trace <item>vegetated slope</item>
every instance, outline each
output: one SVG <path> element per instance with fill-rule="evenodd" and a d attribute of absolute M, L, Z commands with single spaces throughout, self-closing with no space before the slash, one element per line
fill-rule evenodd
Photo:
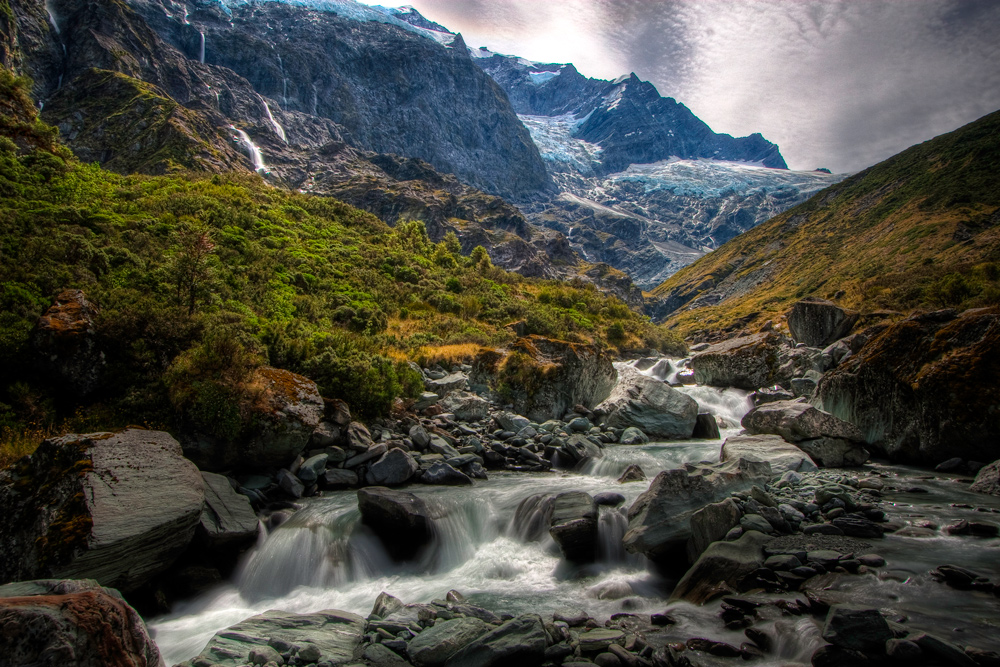
<path fill-rule="evenodd" d="M 1000 299 L 1000 112 L 995 112 L 959 129 L 913 147 L 813 196 L 810 200 L 737 237 L 671 277 L 653 291 L 656 315 L 687 334 L 697 330 L 731 329 L 775 318 L 796 300 L 808 295 L 823 296 L 860 311 L 962 308 L 995 303 Z"/>
<path fill-rule="evenodd" d="M 670 348 L 677 339 L 593 286 L 529 279 L 494 267 L 481 249 L 464 256 L 454 235 L 432 244 L 421 222 L 402 222 L 392 229 L 375 217 L 329 197 L 286 192 L 270 187 L 256 174 L 121 175 L 79 162 L 56 140 L 58 132 L 38 121 L 24 81 L 0 68 L 0 369 L 0 427 L 18 431 L 31 423 L 45 425 L 81 410 L 69 428 L 105 428 L 130 423 L 170 424 L 179 414 L 170 397 L 184 396 L 188 417 L 223 423 L 219 411 L 236 411 L 253 397 L 253 387 L 244 385 L 250 369 L 265 362 L 315 378 L 327 398 L 343 398 L 361 415 L 385 412 L 394 397 L 421 390 L 403 360 L 430 354 L 445 345 L 505 345 L 515 338 L 506 325 L 522 320 L 525 332 L 605 345 Z M 32 338 L 34 324 L 58 291 L 81 288 L 100 310 L 95 323 L 96 342 L 106 361 L 104 386 L 84 402 L 40 369 Z"/>

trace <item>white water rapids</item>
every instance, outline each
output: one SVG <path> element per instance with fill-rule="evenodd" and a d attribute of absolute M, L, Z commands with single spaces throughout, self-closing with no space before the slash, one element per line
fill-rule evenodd
<path fill-rule="evenodd" d="M 437 542 L 412 565 L 394 564 L 378 540 L 360 522 L 356 491 L 344 491 L 305 501 L 305 507 L 261 540 L 246 557 L 230 583 L 177 606 L 170 615 L 151 620 L 150 627 L 168 665 L 196 656 L 215 633 L 265 609 L 278 609 L 300 613 L 335 608 L 367 615 L 377 595 L 384 590 L 408 603 L 427 602 L 457 588 L 473 603 L 498 612 L 545 614 L 564 607 L 580 608 L 602 621 L 616 612 L 652 613 L 666 610 L 671 584 L 648 569 L 644 558 L 626 554 L 621 545 L 628 508 L 649 482 L 617 484 L 615 480 L 629 464 L 638 463 L 650 480 L 660 471 L 692 462 L 718 459 L 721 441 L 654 442 L 643 446 L 607 446 L 603 460 L 591 461 L 583 471 L 545 474 L 494 472 L 471 488 L 412 485 L 406 488 L 442 511 Z M 1000 649 L 1000 600 L 990 595 L 955 591 L 930 579 L 926 572 L 947 562 L 977 569 L 996 580 L 1000 570 L 1000 540 L 942 536 L 925 540 L 890 536 L 875 542 L 875 550 L 890 562 L 878 575 L 843 576 L 831 584 L 857 602 L 908 615 L 915 626 L 948 637 L 952 627 L 961 629 L 951 639 L 986 649 Z M 622 492 L 627 501 L 618 508 L 600 508 L 601 559 L 581 571 L 570 568 L 560 559 L 557 545 L 546 535 L 539 542 L 524 542 L 512 520 L 518 504 L 530 495 L 574 490 Z M 949 501 L 1000 507 L 1000 500 L 974 494 L 948 477 L 936 481 L 917 481 L 932 493 L 887 499 L 905 516 L 926 516 L 943 524 L 958 517 L 983 519 L 975 511 L 949 508 Z M 762 665 L 808 664 L 811 653 L 824 642 L 814 618 L 778 617 L 758 623 L 774 632 L 778 643 Z M 705 636 L 737 645 L 746 640 L 740 631 L 725 630 L 719 618 L 718 600 L 703 607 L 672 603 L 669 611 L 679 622 L 668 630 L 671 637 Z M 681 389 L 699 401 L 702 411 L 710 411 L 737 427 L 723 430 L 723 438 L 737 431 L 739 420 L 750 407 L 746 392 L 694 386 Z M 889 474 L 915 478 L 919 471 L 896 467 L 882 467 Z M 946 630 L 941 627 L 941 609 L 947 610 Z"/>

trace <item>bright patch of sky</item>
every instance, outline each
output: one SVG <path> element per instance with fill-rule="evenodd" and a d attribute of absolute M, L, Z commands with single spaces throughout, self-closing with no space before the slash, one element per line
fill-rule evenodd
<path fill-rule="evenodd" d="M 644 0 L 562 0 L 556 4 L 528 0 L 408 0 L 424 16 L 462 34 L 467 44 L 542 62 L 572 62 L 585 75 L 611 80 L 630 71 L 653 83 L 661 93 L 681 101 L 716 131 L 742 136 L 758 131 L 778 145 L 790 166 L 801 170 L 824 166 L 838 172 L 858 170 L 1000 108 L 1000 2 L 989 0 L 674 0 L 651 2 Z"/>

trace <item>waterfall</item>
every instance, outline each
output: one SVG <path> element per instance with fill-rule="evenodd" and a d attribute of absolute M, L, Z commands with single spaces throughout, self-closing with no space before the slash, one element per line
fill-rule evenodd
<path fill-rule="evenodd" d="M 280 55 L 276 54 L 276 56 L 282 76 L 282 82 L 283 86 L 282 95 L 282 103 L 284 107 L 288 107 L 287 86 L 287 77 L 284 70 L 283 63 Z"/>
<path fill-rule="evenodd" d="M 264 106 L 266 114 L 276 133 L 285 143 L 288 143 L 285 131 L 279 123 L 275 119 L 266 101 L 263 97 L 259 95 L 260 99 Z"/>
<path fill-rule="evenodd" d="M 46 0 L 44 7 L 48 15 L 49 20 L 51 25 L 57 36 L 60 35 L 60 29 L 58 26 L 56 18 L 51 6 L 51 0 Z M 64 49 L 65 52 L 65 46 Z"/>
<path fill-rule="evenodd" d="M 721 388 L 695 385 L 679 387 L 676 389 L 695 399 L 699 406 L 699 412 L 708 412 L 724 420 L 729 424 L 723 428 L 738 428 L 741 420 L 754 406 L 749 396 L 749 392 L 734 388 Z"/>
<path fill-rule="evenodd" d="M 255 171 L 263 174 L 268 172 L 265 165 L 261 151 L 252 141 L 245 131 L 239 129 L 232 125 L 229 127 L 238 135 L 233 139 L 240 141 L 248 153 L 253 163 Z"/>
<path fill-rule="evenodd" d="M 199 31 L 200 38 L 199 55 L 199 59 L 202 64 L 206 63 L 205 62 L 205 35 L 203 31 Z"/>

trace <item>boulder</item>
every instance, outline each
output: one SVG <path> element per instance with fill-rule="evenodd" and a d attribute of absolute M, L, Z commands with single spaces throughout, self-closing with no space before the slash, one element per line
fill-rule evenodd
<path fill-rule="evenodd" d="M 593 497 L 583 491 L 572 491 L 556 495 L 552 503 L 551 509 L 549 533 L 559 546 L 563 555 L 568 561 L 576 563 L 589 563 L 594 561 L 598 551 L 598 509 Z"/>
<path fill-rule="evenodd" d="M 184 454 L 202 469 L 215 471 L 233 468 L 256 469 L 276 468 L 287 465 L 305 449 L 324 416 L 324 403 L 315 383 L 307 378 L 288 371 L 269 367 L 262 367 L 256 371 L 252 381 L 261 391 L 261 399 L 255 402 L 253 418 L 255 426 L 250 437 L 225 442 L 197 435 L 183 439 Z"/>
<path fill-rule="evenodd" d="M 617 480 L 618 483 L 622 484 L 631 482 L 644 481 L 647 479 L 644 472 L 640 466 L 636 464 L 630 464 Z"/>
<path fill-rule="evenodd" d="M 472 485 L 473 481 L 469 476 L 447 463 L 439 461 L 431 465 L 428 469 L 424 471 L 420 478 L 420 482 L 425 484 L 440 485 Z"/>
<path fill-rule="evenodd" d="M 743 591 L 747 577 L 763 566 L 765 559 L 764 547 L 772 538 L 758 531 L 748 531 L 737 540 L 730 542 L 718 541 L 711 543 L 680 580 L 671 595 L 671 600 L 681 600 L 700 605 L 722 595 Z"/>
<path fill-rule="evenodd" d="M 971 487 L 971 490 L 992 495 L 1000 496 L 1000 459 L 982 468 L 976 476 L 975 480 Z"/>
<path fill-rule="evenodd" d="M 236 492 L 227 477 L 213 473 L 201 472 L 204 483 L 205 503 L 201 513 L 200 523 L 197 531 L 198 539 L 212 551 L 223 549 L 238 550 L 252 545 L 257 536 L 259 527 L 258 519 L 247 497 Z"/>
<path fill-rule="evenodd" d="M 690 519 L 693 514 L 708 504 L 720 501 L 737 491 L 747 491 L 755 484 L 763 485 L 772 478 L 769 463 L 740 459 L 716 464 L 688 464 L 683 468 L 664 471 L 658 474 L 645 492 L 638 497 L 628 511 L 629 525 L 622 542 L 630 553 L 642 553 L 652 560 L 662 562 L 686 560 L 685 544 L 691 536 Z"/>
<path fill-rule="evenodd" d="M 733 436 L 726 439 L 721 448 L 720 461 L 728 461 L 743 458 L 754 461 L 767 461 L 771 466 L 773 476 L 779 476 L 788 471 L 801 472 L 813 471 L 818 469 L 815 463 L 805 451 L 775 435 L 751 435 L 749 436 Z"/>
<path fill-rule="evenodd" d="M 479 421 L 489 418 L 489 402 L 474 393 L 466 392 L 452 392 L 439 402 L 439 407 L 446 413 L 451 413 L 458 421 Z"/>
<path fill-rule="evenodd" d="M 369 485 L 382 486 L 392 486 L 402 484 L 414 476 L 419 469 L 419 465 L 409 453 L 397 448 L 389 450 L 368 467 L 366 480 Z"/>
<path fill-rule="evenodd" d="M 716 440 L 721 438 L 718 421 L 714 415 L 709 413 L 698 413 L 694 430 L 692 434 L 692 438 L 697 439 L 705 439 Z"/>
<path fill-rule="evenodd" d="M 559 418 L 579 404 L 591 408 L 606 398 L 614 385 L 615 373 L 610 354 L 592 345 L 550 339 L 535 335 L 517 339 L 510 347 L 511 354 L 520 353 L 529 365 L 535 367 L 532 387 L 516 387 L 512 399 L 515 411 L 538 423 L 555 418 Z"/>
<path fill-rule="evenodd" d="M 787 323 L 793 340 L 811 347 L 825 347 L 848 335 L 858 319 L 858 312 L 846 310 L 827 300 L 814 297 L 808 297 L 793 305 L 787 316 Z"/>
<path fill-rule="evenodd" d="M 823 629 L 822 635 L 825 640 L 838 647 L 868 654 L 883 654 L 887 641 L 895 637 L 887 621 L 877 609 L 860 608 L 847 605 L 834 605 L 829 610 Z"/>
<path fill-rule="evenodd" d="M 477 618 L 464 617 L 448 620 L 427 628 L 410 641 L 407 647 L 407 653 L 415 667 L 439 667 L 456 653 L 485 634 L 491 628 L 485 622 Z"/>
<path fill-rule="evenodd" d="M 778 371 L 779 363 L 778 355 L 781 338 L 777 333 L 769 332 L 732 339 L 713 345 L 692 357 L 690 365 L 694 371 L 696 383 L 722 387 L 735 387 L 747 390 L 753 390 L 773 384 Z"/>
<path fill-rule="evenodd" d="M 289 496 L 296 499 L 301 498 L 305 493 L 305 486 L 302 481 L 286 469 L 280 469 L 276 476 L 276 480 L 280 489 Z"/>
<path fill-rule="evenodd" d="M 752 435 L 769 434 L 780 436 L 789 442 L 797 443 L 805 440 L 823 437 L 844 439 L 856 442 L 864 442 L 864 437 L 859 429 L 852 424 L 820 410 L 805 402 L 791 401 L 779 401 L 758 406 L 747 413 L 741 421 L 741 425 Z"/>
<path fill-rule="evenodd" d="M 30 457 L 26 457 L 0 473 L 0 514 L 5 518 L 0 527 L 0 580 L 7 581 L 49 577 L 91 578 L 103 585 L 131 592 L 171 565 L 190 542 L 200 522 L 205 496 L 203 479 L 197 468 L 182 456 L 180 444 L 165 432 L 130 429 L 117 433 L 72 434 L 44 441 Z"/>
<path fill-rule="evenodd" d="M 841 438 L 820 437 L 815 439 L 805 440 L 796 443 L 799 448 L 813 458 L 816 463 L 823 467 L 834 467 L 859 466 L 868 461 L 870 455 L 867 449 L 856 442 Z"/>
<path fill-rule="evenodd" d="M 410 560 L 433 539 L 436 532 L 434 520 L 436 516 L 424 501 L 413 494 L 381 487 L 369 487 L 358 491 L 359 507 L 363 523 L 370 528 L 380 538 L 392 557 L 398 560 Z"/>
<path fill-rule="evenodd" d="M 505 431 L 516 433 L 525 428 L 530 426 L 530 420 L 521 415 L 505 411 L 496 414 L 494 418 L 499 427 Z"/>
<path fill-rule="evenodd" d="M 309 449 L 321 449 L 329 447 L 333 447 L 339 444 L 342 436 L 342 431 L 340 426 L 332 422 L 326 421 L 320 423 L 311 435 L 308 445 Z"/>
<path fill-rule="evenodd" d="M 724 539 L 726 535 L 731 529 L 739 524 L 742 513 L 736 502 L 731 497 L 716 503 L 712 503 L 693 513 L 690 520 L 691 536 L 687 545 L 688 560 L 693 564 L 711 543 Z"/>
<path fill-rule="evenodd" d="M 110 665 L 125 667 L 162 667 L 164 663 L 139 614 L 125 602 L 116 590 L 102 587 L 92 580 L 40 580 L 19 582 L 0 587 L 0 625 L 4 630 L 0 638 L 0 663 L 7 665 L 31 665 L 37 667 L 104 667 Z"/>
<path fill-rule="evenodd" d="M 641 430 L 635 427 L 627 427 L 624 431 L 618 441 L 620 445 L 628 445 L 645 444 L 649 442 L 649 437 Z"/>
<path fill-rule="evenodd" d="M 425 387 L 428 391 L 437 395 L 439 399 L 445 398 L 447 394 L 458 391 L 462 391 L 467 388 L 469 379 L 467 375 L 461 372 L 455 372 L 447 375 L 439 379 L 425 380 Z"/>
<path fill-rule="evenodd" d="M 547 642 L 545 628 L 540 617 L 534 614 L 524 614 L 506 622 L 460 650 L 445 663 L 447 667 L 506 667 L 512 665 L 521 665 L 525 667 L 543 664 Z"/>
<path fill-rule="evenodd" d="M 307 484 L 314 483 L 325 470 L 329 457 L 327 453 L 322 453 L 310 457 L 302 463 L 297 472 L 297 477 L 303 482 Z"/>
<path fill-rule="evenodd" d="M 689 396 L 661 382 L 640 373 L 631 366 L 618 365 L 618 382 L 614 387 L 607 399 L 597 406 L 595 411 L 606 416 L 605 425 L 614 428 L 636 427 L 649 436 L 667 439 L 690 438 L 693 433 L 698 414 L 698 403 Z"/>
<path fill-rule="evenodd" d="M 957 314 L 949 311 L 917 315 L 895 323 L 875 334 L 863 348 L 824 376 L 816 391 L 817 404 L 833 415 L 857 425 L 874 452 L 893 461 L 933 466 L 952 457 L 986 462 L 997 458 L 997 435 L 1000 431 L 1000 411 L 997 407 L 996 377 L 1000 377 L 1000 311 L 980 309 Z"/>
<path fill-rule="evenodd" d="M 100 386 L 106 365 L 104 354 L 98 348 L 94 320 L 99 310 L 87 299 L 83 291 L 75 289 L 65 289 L 56 296 L 53 304 L 38 320 L 33 336 L 32 342 L 40 357 L 42 373 L 56 375 L 61 385 L 75 394 L 85 396 Z"/>
<path fill-rule="evenodd" d="M 373 444 L 371 433 L 363 423 L 359 422 L 351 422 L 347 428 L 346 434 L 347 438 L 347 446 L 349 450 L 355 453 L 363 453 L 368 451 Z"/>
<path fill-rule="evenodd" d="M 554 439 L 551 444 L 556 448 L 552 460 L 553 466 L 571 469 L 577 466 L 584 460 L 602 458 L 603 454 L 602 448 L 588 435 L 575 434 L 565 439 Z"/>
<path fill-rule="evenodd" d="M 352 613 L 335 610 L 327 610 L 306 614 L 298 614 L 275 610 L 271 610 L 247 619 L 216 634 L 198 656 L 192 660 L 181 664 L 185 667 L 208 665 L 215 667 L 240 667 L 248 664 L 251 651 L 269 648 L 269 642 L 276 638 L 288 644 L 314 647 L 328 664 L 342 665 L 352 662 L 356 651 L 361 643 L 366 625 L 364 618 Z"/>
<path fill-rule="evenodd" d="M 327 469 L 323 474 L 318 481 L 320 486 L 325 489 L 337 489 L 357 486 L 359 482 L 358 474 L 353 470 L 341 469 Z"/>

